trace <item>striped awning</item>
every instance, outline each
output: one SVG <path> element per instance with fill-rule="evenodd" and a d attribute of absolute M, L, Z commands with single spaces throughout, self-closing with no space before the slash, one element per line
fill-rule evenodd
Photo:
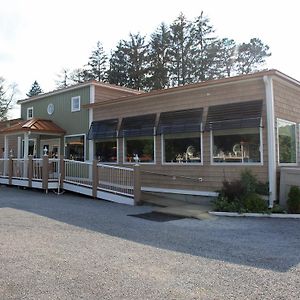
<path fill-rule="evenodd" d="M 200 132 L 202 119 L 203 110 L 201 107 L 200 109 L 182 110 L 178 111 L 162 112 L 160 116 L 157 133 L 160 134 L 176 133 L 193 132 Z"/>
<path fill-rule="evenodd" d="M 87 137 L 90 140 L 100 139 L 113 138 L 117 137 L 117 135 L 118 119 L 111 119 L 109 120 L 93 121 L 90 127 Z"/>
<path fill-rule="evenodd" d="M 261 123 L 262 107 L 262 100 L 257 100 L 253 101 L 243 102 L 222 105 L 212 106 L 209 107 L 208 112 L 205 129 L 206 131 L 213 130 L 233 129 L 244 128 L 252 128 L 259 127 Z"/>
<path fill-rule="evenodd" d="M 156 118 L 156 114 L 147 114 L 149 115 L 144 115 L 132 117 L 123 118 L 121 125 L 119 136 L 122 137 L 145 136 L 152 136 L 154 133 L 155 122 Z"/>

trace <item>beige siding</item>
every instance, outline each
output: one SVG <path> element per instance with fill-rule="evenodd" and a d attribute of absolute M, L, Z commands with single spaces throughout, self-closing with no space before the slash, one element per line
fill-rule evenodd
<path fill-rule="evenodd" d="M 133 94 L 132 92 L 124 90 L 118 90 L 110 88 L 99 86 L 95 86 L 95 103 L 102 102 L 106 101 L 106 100 L 129 96 Z"/>
<path fill-rule="evenodd" d="M 105 104 L 94 107 L 94 120 L 101 120 L 126 117 L 168 111 L 197 108 L 204 108 L 204 121 L 208 106 L 222 104 L 265 99 L 265 90 L 262 78 L 242 81 L 206 87 L 199 87 L 192 89 L 171 91 L 146 97 L 144 96 L 121 100 L 117 103 Z M 266 116 L 265 101 L 263 101 L 263 166 L 241 166 L 211 165 L 210 146 L 210 132 L 203 132 L 203 165 L 161 165 L 161 136 L 156 137 L 156 164 L 141 164 L 142 171 L 159 173 L 168 175 L 168 176 L 148 174 L 143 173 L 142 180 L 143 186 L 148 186 L 166 188 L 199 190 L 206 191 L 214 191 L 219 189 L 224 179 L 232 180 L 238 178 L 241 171 L 245 168 L 251 169 L 257 175 L 259 180 L 264 181 L 268 180 L 267 172 L 268 168 L 267 160 L 266 129 Z M 123 139 L 119 140 L 119 157 L 121 163 L 123 160 Z M 183 176 L 195 178 L 202 178 L 203 182 L 182 178 L 176 176 Z"/>
<path fill-rule="evenodd" d="M 296 131 L 298 155 L 298 165 L 300 165 L 299 144 L 299 135 L 300 113 L 300 87 L 284 81 L 275 78 L 273 82 L 274 90 L 274 95 L 275 123 L 278 118 L 297 123 L 296 124 Z M 276 132 L 276 149 L 278 149 L 277 140 L 277 129 Z M 277 151 L 276 152 L 278 157 Z"/>

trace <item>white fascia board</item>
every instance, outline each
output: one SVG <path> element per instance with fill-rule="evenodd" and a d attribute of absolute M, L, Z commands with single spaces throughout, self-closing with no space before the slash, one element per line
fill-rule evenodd
<path fill-rule="evenodd" d="M 276 199 L 277 192 L 276 179 L 276 155 L 275 122 L 274 96 L 273 87 L 273 80 L 271 76 L 264 76 L 263 78 L 265 86 L 266 100 L 266 104 L 267 126 L 267 131 L 268 153 L 268 166 L 269 188 L 270 195 L 269 200 L 269 206 L 273 208 L 273 204 Z"/>

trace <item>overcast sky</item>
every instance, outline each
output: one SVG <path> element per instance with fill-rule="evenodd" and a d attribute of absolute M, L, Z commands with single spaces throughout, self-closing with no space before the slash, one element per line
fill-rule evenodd
<path fill-rule="evenodd" d="M 120 39 L 126 39 L 130 32 L 135 33 L 139 32 L 143 35 L 152 33 L 162 21 L 170 23 L 182 12 L 191 20 L 200 15 L 202 9 L 209 18 L 216 31 L 216 36 L 233 38 L 238 42 L 247 42 L 253 37 L 257 37 L 270 46 L 272 55 L 268 60 L 267 68 L 276 68 L 300 81 L 300 69 L 299 56 L 300 50 L 299 27 L 299 6 L 297 0 L 271 1 L 253 0 L 249 1 L 233 0 L 153 0 L 149 1 L 135 0 L 123 0 L 105 1 L 87 0 L 83 1 L 59 0 L 44 1 L 38 0 L 0 0 L 0 75 L 9 81 L 17 83 L 19 90 L 18 98 L 23 98 L 30 88 L 34 80 L 38 81 L 44 91 L 55 89 L 55 81 L 62 68 L 72 69 L 81 67 L 86 63 L 91 52 L 98 40 L 102 42 L 107 53 L 114 48 Z"/>

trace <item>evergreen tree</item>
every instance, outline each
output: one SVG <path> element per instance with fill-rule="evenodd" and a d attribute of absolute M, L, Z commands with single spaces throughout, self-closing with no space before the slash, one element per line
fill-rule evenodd
<path fill-rule="evenodd" d="M 107 61 L 108 59 L 106 54 L 100 41 L 98 41 L 97 44 L 96 49 L 92 51 L 92 53 L 90 57 L 89 56 L 88 68 L 89 66 L 88 74 L 90 79 L 93 79 L 99 81 L 105 81 L 107 78 Z"/>
<path fill-rule="evenodd" d="M 123 41 L 119 41 L 115 51 L 112 52 L 111 55 L 109 62 L 108 79 L 109 84 L 114 84 L 122 86 L 128 86 L 129 82 L 128 76 L 128 66 L 127 68 L 128 61 L 128 57 L 124 49 L 124 45 Z"/>
<path fill-rule="evenodd" d="M 219 46 L 217 38 L 214 35 L 214 30 L 208 18 L 204 16 L 203 11 L 202 11 L 199 17 L 198 16 L 192 24 L 191 35 L 190 39 L 193 41 L 192 46 L 192 67 L 193 81 L 195 82 L 202 81 L 215 78 L 218 74 L 217 63 L 217 54 Z"/>
<path fill-rule="evenodd" d="M 226 38 L 224 38 L 218 41 L 218 48 L 216 57 L 217 61 L 217 65 L 218 77 L 229 77 L 234 74 L 237 56 L 238 48 L 235 41 L 232 39 Z"/>
<path fill-rule="evenodd" d="M 169 29 L 166 24 L 162 23 L 158 29 L 151 36 L 149 47 L 149 57 L 148 55 L 149 62 L 149 66 L 150 76 L 148 79 L 147 84 L 150 89 L 161 89 L 165 88 L 169 86 L 170 61 L 170 33 Z"/>
<path fill-rule="evenodd" d="M 183 85 L 196 82 L 240 74 L 247 74 L 263 68 L 266 58 L 271 55 L 268 46 L 262 43 L 261 39 L 255 38 L 251 39 L 249 43 L 243 43 L 238 46 L 233 39 L 217 37 L 209 19 L 202 12 L 192 23 L 181 13 L 177 19 L 169 26 L 162 23 L 155 32 L 151 34 L 149 44 L 145 42 L 145 37 L 138 34 L 130 34 L 129 39 L 120 41 L 111 53 L 109 60 L 104 51 L 101 43 L 97 41 L 97 47 L 92 52 L 87 65 L 81 69 L 76 69 L 71 73 L 67 70 L 63 70 L 60 81 L 57 82 L 59 88 L 68 86 L 70 82 L 78 83 L 93 79 L 100 81 L 107 81 L 112 84 L 138 89 L 150 90 L 155 89 L 161 89 L 171 86 Z M 107 61 L 110 65 L 107 71 Z"/>
<path fill-rule="evenodd" d="M 43 92 L 40 86 L 36 80 L 35 80 L 31 87 L 30 91 L 26 94 L 28 97 L 32 97 L 40 94 Z"/>
<path fill-rule="evenodd" d="M 249 43 L 243 43 L 239 46 L 238 50 L 238 54 L 236 64 L 236 70 L 237 74 L 248 74 L 257 71 L 262 68 L 265 63 L 267 57 L 271 56 L 271 53 L 269 51 L 269 46 L 264 44 L 260 39 L 256 38 L 252 38 Z"/>
<path fill-rule="evenodd" d="M 146 75 L 148 71 L 147 58 L 148 45 L 146 45 L 145 41 L 145 37 L 143 37 L 139 34 L 130 34 L 129 39 L 130 40 L 124 41 L 124 51 L 127 56 L 128 60 L 128 76 L 129 82 L 128 87 L 140 90 L 145 88 L 146 79 Z"/>
<path fill-rule="evenodd" d="M 129 40 L 124 40 L 120 41 L 116 50 L 112 54 L 110 61 L 110 68 L 108 74 L 108 78 L 109 82 L 114 84 L 123 85 L 130 88 L 137 89 L 144 89 L 146 85 L 146 75 L 148 71 L 147 66 L 147 53 L 148 47 L 145 43 L 145 38 L 138 34 L 130 34 Z"/>
<path fill-rule="evenodd" d="M 0 77 L 0 121 L 4 121 L 7 120 L 7 116 L 9 109 L 11 109 L 13 104 L 15 95 L 16 93 L 16 86 L 15 84 L 9 85 L 7 85 L 4 78 L 2 77 Z"/>
<path fill-rule="evenodd" d="M 192 41 L 190 33 L 191 31 L 191 24 L 181 12 L 178 18 L 174 21 L 170 27 L 171 39 L 170 52 L 171 66 L 170 70 L 171 70 L 170 78 L 172 86 L 183 85 L 191 82 L 191 77 L 192 51 Z"/>

